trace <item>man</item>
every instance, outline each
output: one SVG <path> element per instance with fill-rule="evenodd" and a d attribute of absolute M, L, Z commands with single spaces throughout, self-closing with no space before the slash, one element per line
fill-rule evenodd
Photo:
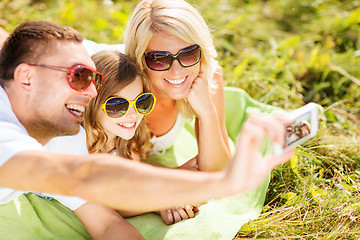
<path fill-rule="evenodd" d="M 143 211 L 157 210 L 190 203 L 195 203 L 248 190 L 260 184 L 274 167 L 289 158 L 293 152 L 286 153 L 279 157 L 262 157 L 258 150 L 264 134 L 283 145 L 284 127 L 280 122 L 273 118 L 261 116 L 254 116 L 245 124 L 233 159 L 226 171 L 214 173 L 192 172 L 181 170 L 173 170 L 150 166 L 132 161 L 122 161 L 117 157 L 106 154 L 96 154 L 85 156 L 69 155 L 47 152 L 43 146 L 55 137 L 77 134 L 83 119 L 82 114 L 89 100 L 96 95 L 101 82 L 101 75 L 94 70 L 95 66 L 82 44 L 83 36 L 72 28 L 44 21 L 28 21 L 18 26 L 10 35 L 1 48 L 0 59 L 0 184 L 0 200 L 4 204 L 22 195 L 23 191 L 53 193 L 71 196 L 78 196 L 89 201 L 84 205 L 81 199 L 53 195 L 61 202 L 74 211 L 92 238 L 116 239 L 120 236 L 124 239 L 142 239 L 139 234 L 111 209 L 121 209 Z M 42 201 L 38 196 L 30 195 L 26 199 L 31 202 Z"/>

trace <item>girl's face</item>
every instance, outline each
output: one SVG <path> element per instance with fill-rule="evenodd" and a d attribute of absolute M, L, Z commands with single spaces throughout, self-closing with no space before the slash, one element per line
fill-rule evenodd
<path fill-rule="evenodd" d="M 148 74 L 150 78 L 150 84 L 151 90 L 155 93 L 157 97 L 165 97 L 177 100 L 185 98 L 189 92 L 193 82 L 199 73 L 200 67 L 200 63 L 190 67 L 185 68 L 181 66 L 177 60 L 174 60 L 170 69 L 165 71 L 155 71 L 150 69 L 145 65 L 145 69 Z M 183 41 L 176 37 L 167 33 L 162 31 L 155 35 L 150 42 L 147 48 L 145 54 L 149 51 L 167 51 L 174 55 L 176 55 L 180 50 L 193 45 Z"/>
<path fill-rule="evenodd" d="M 134 136 L 136 129 L 140 123 L 143 117 L 143 115 L 138 114 L 134 108 L 134 105 L 131 105 L 129 110 L 123 117 L 119 118 L 111 118 L 107 116 L 102 108 L 99 108 L 98 113 L 98 117 L 100 125 L 105 129 L 106 133 L 109 138 L 109 141 L 111 141 L 117 136 L 123 139 L 128 140 Z M 124 97 L 130 101 L 134 100 L 138 96 L 143 93 L 143 86 L 141 78 L 137 77 L 134 82 L 131 83 L 121 90 L 113 95 L 108 97 L 119 96 Z"/>

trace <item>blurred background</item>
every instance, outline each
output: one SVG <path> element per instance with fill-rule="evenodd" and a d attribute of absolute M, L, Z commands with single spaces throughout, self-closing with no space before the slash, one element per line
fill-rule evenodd
<path fill-rule="evenodd" d="M 226 85 L 245 89 L 252 97 L 262 102 L 290 110 L 301 106 L 308 102 L 315 102 L 323 106 L 325 111 L 321 116 L 319 134 L 313 139 L 297 149 L 297 156 L 273 172 L 264 210 L 259 219 L 252 221 L 239 230 L 237 238 L 312 239 L 357 239 L 360 235 L 360 117 L 360 1 L 352 0 L 190 0 L 189 2 L 202 13 L 211 29 L 218 52 L 218 60 L 223 68 Z M 103 43 L 113 44 L 122 43 L 122 37 L 127 18 L 139 1 L 103 0 L 0 0 L 0 26 L 10 33 L 21 22 L 30 19 L 47 20 L 70 26 L 80 31 L 88 39 Z"/>

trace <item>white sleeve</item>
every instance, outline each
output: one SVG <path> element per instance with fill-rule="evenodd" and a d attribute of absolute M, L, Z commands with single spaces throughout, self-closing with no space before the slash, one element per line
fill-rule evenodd
<path fill-rule="evenodd" d="M 30 136 L 29 135 L 26 130 L 18 120 L 12 110 L 10 103 L 6 94 L 2 87 L 0 87 L 0 166 L 1 166 L 12 157 L 16 154 L 22 151 L 29 150 L 37 150 L 44 151 L 43 146 L 35 139 Z"/>
<path fill-rule="evenodd" d="M 121 53 L 125 53 L 125 45 L 123 44 L 111 44 L 97 43 L 93 41 L 84 39 L 86 40 L 83 40 L 82 44 L 86 49 L 90 55 L 90 56 L 100 51 L 107 50 L 116 51 L 120 51 Z"/>
<path fill-rule="evenodd" d="M 88 152 L 86 144 L 86 132 L 81 126 L 78 134 L 70 136 L 66 136 L 58 137 L 52 139 L 44 146 L 46 150 L 50 152 L 67 154 L 76 155 L 88 155 Z M 72 210 L 75 210 L 84 204 L 87 201 L 78 197 L 66 196 L 61 195 L 44 193 L 45 196 L 54 198 L 67 207 Z"/>
<path fill-rule="evenodd" d="M 26 130 L 18 120 L 13 112 L 8 98 L 6 93 L 0 85 L 0 167 L 16 154 L 22 151 L 29 150 L 33 150 L 46 151 L 41 144 L 33 138 L 29 136 Z M 7 203 L 12 200 L 24 193 L 23 191 L 18 191 L 14 189 L 6 188 L 0 186 L 0 205 Z"/>
<path fill-rule="evenodd" d="M 56 137 L 52 139 L 44 146 L 46 150 L 50 152 L 67 154 L 76 155 L 88 155 L 88 152 L 86 144 L 86 133 L 85 131 L 81 126 L 78 134 L 69 136 Z"/>
<path fill-rule="evenodd" d="M 28 133 L 22 131 L 21 127 L 0 120 L 0 166 L 17 153 L 26 150 L 40 150 L 45 151 L 44 147 L 33 138 L 26 134 Z M 60 137 L 52 140 L 53 152 L 61 153 L 60 149 L 65 151 L 62 153 L 65 153 L 76 155 L 83 155 L 87 154 L 85 132 L 83 129 L 76 136 Z M 78 197 L 58 195 L 54 194 L 43 194 L 47 196 L 54 198 L 73 211 L 83 205 L 86 201 Z M 12 189 L 0 187 L 0 204 L 4 204 L 16 198 L 25 192 L 22 191 L 17 191 Z"/>
<path fill-rule="evenodd" d="M 79 197 L 69 196 L 60 195 L 56 194 L 52 194 L 44 193 L 45 194 L 34 193 L 41 196 L 50 197 L 55 199 L 68 208 L 73 211 L 77 209 L 81 206 L 86 203 L 86 200 L 83 199 Z"/>
<path fill-rule="evenodd" d="M 41 144 L 27 134 L 26 130 L 21 129 L 15 124 L 10 123 L 6 122 L 0 120 L 0 166 L 2 165 L 11 158 L 18 153 L 22 151 L 29 150 L 36 150 L 45 151 Z"/>

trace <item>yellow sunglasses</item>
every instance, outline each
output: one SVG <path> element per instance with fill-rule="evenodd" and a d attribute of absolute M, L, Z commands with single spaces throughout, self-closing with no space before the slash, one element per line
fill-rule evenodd
<path fill-rule="evenodd" d="M 120 118 L 126 115 L 131 105 L 134 105 L 134 107 L 137 113 L 141 115 L 146 115 L 150 113 L 153 109 L 155 105 L 156 101 L 156 100 L 155 96 L 151 93 L 144 93 L 140 95 L 137 98 L 132 101 L 129 100 L 123 97 L 117 96 L 108 98 L 105 102 L 105 103 L 101 105 L 101 107 L 109 118 Z"/>

